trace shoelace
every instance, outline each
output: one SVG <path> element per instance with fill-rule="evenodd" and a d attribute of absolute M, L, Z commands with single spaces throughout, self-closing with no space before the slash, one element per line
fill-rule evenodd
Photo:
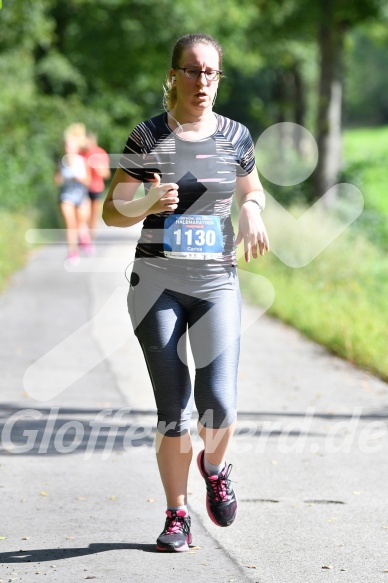
<path fill-rule="evenodd" d="M 175 515 L 171 515 L 173 516 L 167 518 L 166 523 L 166 525 L 164 533 L 167 534 L 175 534 L 179 532 L 180 530 L 184 530 L 182 531 L 187 534 L 188 530 L 188 526 L 184 520 L 184 517 L 177 516 Z"/>
<path fill-rule="evenodd" d="M 209 479 L 213 492 L 216 502 L 224 502 L 228 501 L 229 497 L 230 483 L 229 476 L 232 469 L 232 464 L 229 464 L 228 468 L 223 475 L 221 474 L 217 477 L 210 477 Z"/>

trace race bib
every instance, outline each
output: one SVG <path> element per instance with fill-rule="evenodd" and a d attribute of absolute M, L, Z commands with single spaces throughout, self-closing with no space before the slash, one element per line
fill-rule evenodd
<path fill-rule="evenodd" d="M 221 228 L 220 217 L 213 215 L 185 215 L 173 214 L 166 217 L 164 224 L 164 254 L 166 257 L 186 259 L 199 259 L 203 260 L 218 259 L 222 257 L 223 247 L 223 240 Z"/>

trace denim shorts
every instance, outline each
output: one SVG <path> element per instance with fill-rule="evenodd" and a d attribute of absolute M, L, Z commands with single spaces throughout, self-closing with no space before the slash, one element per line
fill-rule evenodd
<path fill-rule="evenodd" d="M 67 202 L 72 204 L 77 207 L 84 203 L 87 199 L 87 189 L 82 184 L 78 183 L 79 184 L 73 184 L 70 186 L 66 185 L 60 190 L 59 197 L 59 202 Z"/>

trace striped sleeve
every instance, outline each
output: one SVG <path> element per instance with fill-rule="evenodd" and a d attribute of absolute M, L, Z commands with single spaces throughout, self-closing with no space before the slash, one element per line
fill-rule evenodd
<path fill-rule="evenodd" d="M 255 167 L 255 156 L 253 140 L 249 131 L 246 127 L 239 123 L 239 130 L 236 134 L 237 141 L 235 145 L 236 150 L 238 155 L 239 165 L 237 168 L 237 176 L 245 176 L 251 173 Z"/>
<path fill-rule="evenodd" d="M 236 175 L 239 177 L 245 176 L 251 173 L 255 167 L 255 154 L 253 141 L 249 130 L 242 124 L 238 122 L 222 116 L 219 116 L 220 122 L 220 132 L 223 142 L 223 148 L 225 152 L 233 153 L 233 157 L 236 165 Z"/>
<path fill-rule="evenodd" d="M 147 152 L 146 143 L 147 133 L 148 129 L 144 122 L 143 122 L 136 126 L 129 136 L 118 165 L 128 174 L 134 178 L 142 182 L 147 182 L 147 180 L 144 166 L 144 162 Z"/>

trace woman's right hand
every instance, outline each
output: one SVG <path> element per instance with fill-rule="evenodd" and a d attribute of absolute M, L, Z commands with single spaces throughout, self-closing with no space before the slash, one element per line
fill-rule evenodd
<path fill-rule="evenodd" d="M 146 197 L 149 201 L 151 198 L 152 205 L 149 209 L 148 214 L 152 214 L 169 212 L 173 212 L 178 206 L 179 201 L 178 194 L 179 185 L 172 183 L 161 184 L 160 175 L 154 172 L 154 179 L 150 181 L 153 183 Z"/>

